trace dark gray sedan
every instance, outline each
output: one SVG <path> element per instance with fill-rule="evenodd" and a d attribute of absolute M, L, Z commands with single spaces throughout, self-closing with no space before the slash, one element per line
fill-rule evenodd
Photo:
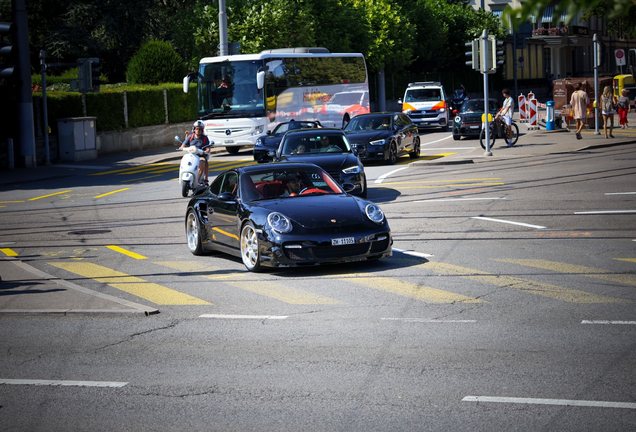
<path fill-rule="evenodd" d="M 351 120 L 344 130 L 352 145 L 354 151 L 361 160 L 379 160 L 394 164 L 399 156 L 409 153 L 410 158 L 418 158 L 420 154 L 420 140 L 417 126 L 405 114 L 398 112 L 383 112 L 358 115 Z"/>

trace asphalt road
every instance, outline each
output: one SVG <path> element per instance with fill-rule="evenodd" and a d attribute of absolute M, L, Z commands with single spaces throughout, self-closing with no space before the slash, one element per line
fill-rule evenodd
<path fill-rule="evenodd" d="M 184 234 L 185 199 L 180 197 L 174 164 L 130 169 L 103 167 L 86 176 L 58 179 L 0 193 L 2 202 L 23 200 L 2 209 L 3 233 L 25 262 L 41 270 L 102 293 L 156 306 L 162 313 L 146 317 L 87 316 L 0 316 L 0 430 L 71 430 L 366 431 L 542 431 L 633 430 L 636 425 L 635 368 L 636 237 L 634 145 L 461 165 L 410 165 L 407 157 L 394 166 L 368 165 L 369 199 L 381 205 L 389 219 L 395 241 L 395 255 L 380 262 L 249 274 L 238 259 L 222 255 L 195 257 L 188 252 Z M 425 134 L 427 154 L 453 152 L 458 147 L 480 146 L 477 140 L 453 142 L 446 132 Z M 216 170 L 250 158 L 249 152 L 237 156 L 221 155 L 214 158 Z"/>

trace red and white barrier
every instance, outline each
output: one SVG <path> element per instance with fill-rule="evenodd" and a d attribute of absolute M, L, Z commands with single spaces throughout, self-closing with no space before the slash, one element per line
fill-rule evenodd
<path fill-rule="evenodd" d="M 538 130 L 539 128 L 537 124 L 537 102 L 533 94 L 533 97 L 529 99 L 527 103 L 527 107 L 529 122 L 528 130 Z"/>
<path fill-rule="evenodd" d="M 518 101 L 520 118 L 520 123 L 525 123 L 529 120 L 527 120 L 526 107 L 526 97 L 522 94 L 521 93 L 518 97 Z"/>

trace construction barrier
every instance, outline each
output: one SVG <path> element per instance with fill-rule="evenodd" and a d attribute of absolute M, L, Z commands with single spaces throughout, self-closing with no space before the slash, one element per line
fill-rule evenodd
<path fill-rule="evenodd" d="M 526 99 L 524 95 L 520 94 L 518 97 L 519 108 L 520 122 L 521 123 L 525 123 L 529 120 L 527 120 L 526 109 Z"/>
<path fill-rule="evenodd" d="M 526 102 L 527 107 L 529 122 L 528 130 L 538 130 L 539 128 L 537 124 L 537 110 L 536 106 L 537 102 L 534 96 Z"/>

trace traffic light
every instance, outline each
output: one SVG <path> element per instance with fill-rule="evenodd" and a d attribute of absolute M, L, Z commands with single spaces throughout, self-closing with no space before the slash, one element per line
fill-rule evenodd
<path fill-rule="evenodd" d="M 6 42 L 7 37 L 11 36 L 15 33 L 16 27 L 14 23 L 10 22 L 0 22 L 0 79 L 14 78 L 18 76 L 17 67 L 13 62 L 16 51 L 15 46 L 11 43 Z"/>
<path fill-rule="evenodd" d="M 90 91 L 99 92 L 101 83 L 100 78 L 100 63 L 99 58 L 90 58 L 88 59 L 90 70 L 90 76 L 89 87 L 88 85 Z"/>
<path fill-rule="evenodd" d="M 472 41 L 464 44 L 470 51 L 465 52 L 466 56 L 470 57 L 471 59 L 470 61 L 466 61 L 466 65 L 471 66 L 475 70 L 480 70 L 480 46 L 479 48 L 480 39 L 476 39 Z"/>
<path fill-rule="evenodd" d="M 505 64 L 505 56 L 506 58 L 505 46 L 504 41 L 500 41 L 499 40 L 495 41 L 494 49 L 495 53 L 494 66 L 496 68 Z"/>

